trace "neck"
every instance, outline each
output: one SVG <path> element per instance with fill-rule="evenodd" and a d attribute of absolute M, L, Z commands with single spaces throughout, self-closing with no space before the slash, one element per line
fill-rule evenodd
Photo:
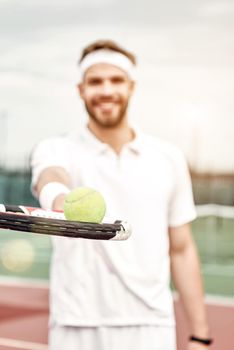
<path fill-rule="evenodd" d="M 126 121 L 125 121 L 117 126 L 109 127 L 103 127 L 97 124 L 92 120 L 89 120 L 88 125 L 88 127 L 93 134 L 101 141 L 107 144 L 119 155 L 123 146 L 123 145 L 133 140 L 135 135 L 134 136 L 134 132 L 131 128 Z"/>

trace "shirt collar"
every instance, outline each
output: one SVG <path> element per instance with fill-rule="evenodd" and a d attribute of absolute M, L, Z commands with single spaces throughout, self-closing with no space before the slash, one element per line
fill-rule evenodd
<path fill-rule="evenodd" d="M 84 126 L 81 132 L 81 135 L 86 143 L 90 145 L 90 149 L 91 147 L 93 149 L 95 153 L 100 153 L 107 150 L 108 146 L 108 145 L 97 138 L 88 127 L 89 126 L 85 125 Z"/>
<path fill-rule="evenodd" d="M 86 144 L 90 146 L 90 151 L 91 151 L 98 154 L 104 152 L 109 149 L 109 145 L 99 140 L 90 130 L 87 125 L 85 125 L 80 127 L 78 132 L 79 136 L 79 138 L 85 142 Z M 123 148 L 128 149 L 137 155 L 141 153 L 143 144 L 143 134 L 137 126 L 131 124 L 131 128 L 133 129 L 135 136 L 133 140 L 125 144 Z"/>
<path fill-rule="evenodd" d="M 142 151 L 144 142 L 143 141 L 143 135 L 142 131 L 140 131 L 139 127 L 134 124 L 135 125 L 131 125 L 131 127 L 133 130 L 135 135 L 134 139 L 125 145 L 125 147 L 126 147 L 137 155 L 139 155 Z"/>
<path fill-rule="evenodd" d="M 75 141 L 77 140 L 80 142 L 85 144 L 85 147 L 88 147 L 90 152 L 97 154 L 104 152 L 108 147 L 108 145 L 99 140 L 89 129 L 87 125 L 81 125 L 78 127 L 79 128 L 74 130 L 69 133 L 69 137 Z"/>

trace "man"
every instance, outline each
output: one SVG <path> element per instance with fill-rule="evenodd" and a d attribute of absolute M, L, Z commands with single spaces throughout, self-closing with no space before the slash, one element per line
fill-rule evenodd
<path fill-rule="evenodd" d="M 84 49 L 79 63 L 81 79 L 78 89 L 88 114 L 87 126 L 63 136 L 43 141 L 36 147 L 32 156 L 33 187 L 42 207 L 58 210 L 62 209 L 65 195 L 72 189 L 79 186 L 93 187 L 103 194 L 107 205 L 107 216 L 129 221 L 134 229 L 131 238 L 123 242 L 76 240 L 65 238 L 53 239 L 54 249 L 51 266 L 50 317 L 50 350 L 74 349 L 91 350 L 130 350 L 175 350 L 175 332 L 172 297 L 169 289 L 170 275 L 170 265 L 173 279 L 185 308 L 193 338 L 188 341 L 188 350 L 201 350 L 208 349 L 210 343 L 197 255 L 192 238 L 189 224 L 196 216 L 192 196 L 191 183 L 184 157 L 176 147 L 159 139 L 146 135 L 132 126 L 127 118 L 128 105 L 134 90 L 134 74 L 136 63 L 134 55 L 111 41 L 101 39 Z"/>

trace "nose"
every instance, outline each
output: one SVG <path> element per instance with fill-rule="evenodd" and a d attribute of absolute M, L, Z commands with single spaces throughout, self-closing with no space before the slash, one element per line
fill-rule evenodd
<path fill-rule="evenodd" d="M 105 80 L 104 82 L 103 80 L 102 89 L 102 94 L 106 96 L 111 95 L 113 92 L 113 85 L 109 80 Z"/>

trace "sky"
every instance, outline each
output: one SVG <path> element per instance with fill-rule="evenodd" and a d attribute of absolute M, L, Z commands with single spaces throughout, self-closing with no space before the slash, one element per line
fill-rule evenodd
<path fill-rule="evenodd" d="M 29 154 L 36 143 L 43 138 L 63 133 L 79 126 L 87 120 L 83 106 L 77 94 L 76 86 L 79 76 L 77 63 L 81 49 L 90 42 L 102 38 L 111 38 L 135 53 L 138 59 L 136 92 L 131 102 L 129 115 L 132 121 L 142 127 L 144 131 L 167 140 L 176 144 L 184 151 L 189 163 L 196 171 L 234 173 L 234 13 L 234 2 L 223 0 L 183 0 L 177 1 L 141 0 L 49 0 L 0 0 L 0 163 L 10 167 L 22 167 L 27 165 Z"/>

